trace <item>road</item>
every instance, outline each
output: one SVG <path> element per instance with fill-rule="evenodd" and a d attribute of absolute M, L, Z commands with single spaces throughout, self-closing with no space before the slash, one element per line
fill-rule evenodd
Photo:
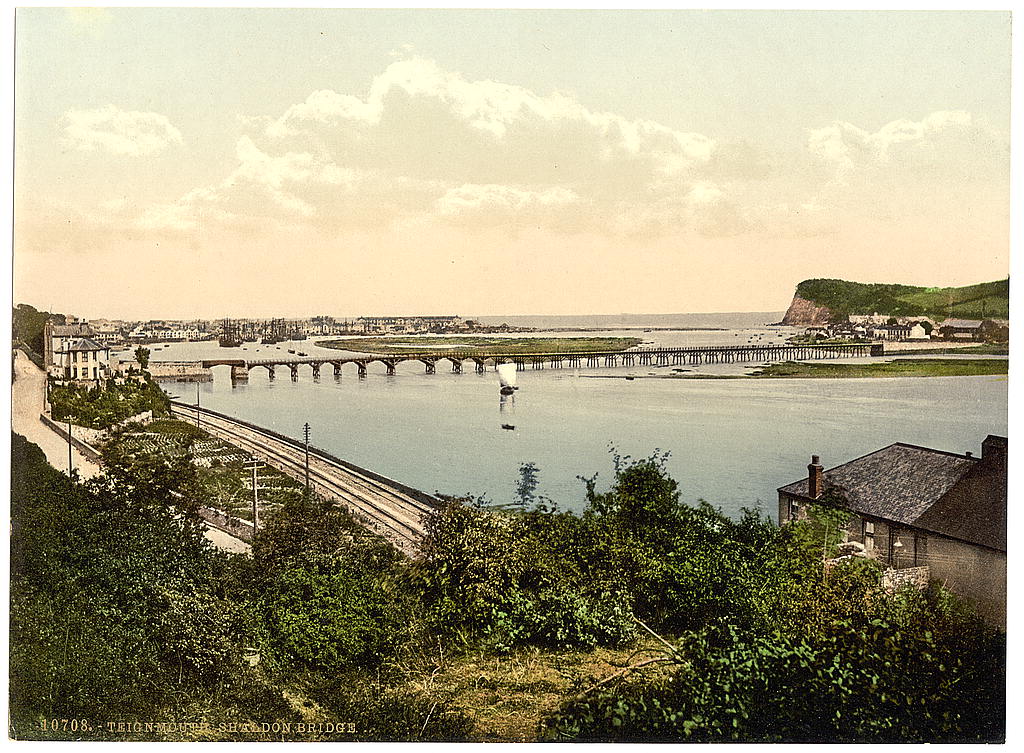
<path fill-rule="evenodd" d="M 15 374 L 12 386 L 12 429 L 42 449 L 51 466 L 66 473 L 68 466 L 68 443 L 39 420 L 44 407 L 46 376 L 22 351 L 16 350 Z M 246 552 L 250 550 L 250 545 L 217 529 L 207 526 L 205 537 L 217 547 L 230 552 Z M 73 468 L 78 471 L 80 478 L 87 479 L 100 473 L 100 467 L 88 459 L 76 448 L 72 447 Z"/>
<path fill-rule="evenodd" d="M 42 449 L 50 465 L 66 474 L 68 470 L 68 443 L 39 420 L 44 407 L 46 376 L 22 351 L 16 350 L 15 377 L 12 386 L 12 427 L 15 432 L 22 435 Z M 100 473 L 100 467 L 88 459 L 76 448 L 72 448 L 72 463 L 82 479 L 90 478 Z"/>

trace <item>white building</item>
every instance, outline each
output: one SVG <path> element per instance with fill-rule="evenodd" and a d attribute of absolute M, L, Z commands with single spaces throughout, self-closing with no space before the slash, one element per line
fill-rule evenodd
<path fill-rule="evenodd" d="M 53 367 L 54 375 L 65 380 L 82 382 L 87 381 L 97 382 L 110 377 L 110 351 L 108 346 L 99 344 L 93 339 L 85 337 L 70 340 L 59 350 L 54 351 L 55 362 Z"/>
<path fill-rule="evenodd" d="M 70 342 L 83 338 L 92 338 L 94 333 L 90 326 L 84 323 L 58 324 L 47 321 L 44 326 L 44 363 L 47 373 L 52 376 L 63 378 L 63 367 L 58 368 L 58 358 L 57 353 L 65 350 Z"/>

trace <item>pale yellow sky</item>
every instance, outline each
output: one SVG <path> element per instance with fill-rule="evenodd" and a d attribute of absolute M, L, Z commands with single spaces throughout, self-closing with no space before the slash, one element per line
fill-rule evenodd
<path fill-rule="evenodd" d="M 89 317 L 183 317 L 453 313 L 464 315 L 781 310 L 802 278 L 825 277 L 931 285 L 957 285 L 1006 277 L 1009 257 L 1009 19 L 1007 13 L 628 13 L 624 12 L 127 10 L 85 13 L 31 8 L 18 11 L 16 55 L 15 301 Z"/>

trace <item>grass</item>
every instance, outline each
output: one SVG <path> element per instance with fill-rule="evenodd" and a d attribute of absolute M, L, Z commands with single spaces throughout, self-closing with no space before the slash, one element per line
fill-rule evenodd
<path fill-rule="evenodd" d="M 498 355 L 510 355 L 552 353 L 616 352 L 637 346 L 643 341 L 639 338 L 623 337 L 522 338 L 467 337 L 360 337 L 335 340 L 317 341 L 316 345 L 328 348 L 378 354 L 403 354 L 449 350 L 470 353 L 474 351 Z"/>
<path fill-rule="evenodd" d="M 789 362 L 771 365 L 754 372 L 750 377 L 757 378 L 867 378 L 1001 375 L 1007 374 L 1009 362 L 1005 359 L 897 359 L 892 361 L 877 363 L 805 363 Z"/>
<path fill-rule="evenodd" d="M 1009 344 L 993 343 L 959 347 L 940 347 L 921 349 L 912 349 L 900 350 L 898 345 L 890 350 L 887 346 L 886 353 L 890 355 L 907 354 L 923 355 L 940 354 L 964 354 L 987 355 L 1009 355 Z"/>
<path fill-rule="evenodd" d="M 439 661 L 433 670 L 407 680 L 407 687 L 418 695 L 461 710 L 473 719 L 474 725 L 470 740 L 477 742 L 528 742 L 536 740 L 541 720 L 554 711 L 571 695 L 619 672 L 633 660 L 638 651 L 648 651 L 659 648 L 653 640 L 644 639 L 636 645 L 623 648 L 596 648 L 592 652 L 544 650 L 533 647 L 520 648 L 506 655 L 473 652 Z"/>
<path fill-rule="evenodd" d="M 839 314 L 867 314 L 880 311 L 892 316 L 926 315 L 940 320 L 950 316 L 963 319 L 1008 318 L 1009 296 L 1009 278 L 1001 280 L 954 288 L 930 288 L 893 284 L 867 284 L 834 279 L 812 279 L 801 282 L 797 287 L 797 295 L 829 308 Z"/>

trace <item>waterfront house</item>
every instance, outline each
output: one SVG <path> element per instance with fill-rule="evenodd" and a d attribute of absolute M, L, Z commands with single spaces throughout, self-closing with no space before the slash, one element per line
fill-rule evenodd
<path fill-rule="evenodd" d="M 897 324 L 885 324 L 872 327 L 868 334 L 873 338 L 879 340 L 892 341 L 896 341 L 908 339 L 911 335 L 912 329 L 911 325 Z"/>
<path fill-rule="evenodd" d="M 846 539 L 863 545 L 865 554 L 880 561 L 893 581 L 903 572 L 918 580 L 933 580 L 976 605 L 980 613 L 995 624 L 1005 625 L 1006 596 L 1007 438 L 991 435 L 983 441 L 981 458 L 970 453 L 958 454 L 898 442 L 826 471 L 814 455 L 806 477 L 778 489 L 778 517 L 780 525 L 806 516 L 810 506 L 817 505 L 847 510 L 852 514 L 845 528 Z"/>
<path fill-rule="evenodd" d="M 49 375 L 60 378 L 65 376 L 63 359 L 56 354 L 64 352 L 71 342 L 83 338 L 92 338 L 94 334 L 93 330 L 88 324 L 76 322 L 63 324 L 56 324 L 48 320 L 44 325 L 44 366 Z"/>
<path fill-rule="evenodd" d="M 927 329 L 922 321 L 916 321 L 911 326 L 907 339 L 912 340 L 929 340 L 930 336 L 929 329 Z"/>
<path fill-rule="evenodd" d="M 969 320 L 948 318 L 939 324 L 938 329 L 940 335 L 943 339 L 952 340 L 976 340 L 980 339 L 980 331 L 982 324 L 982 320 Z"/>
<path fill-rule="evenodd" d="M 56 360 L 54 367 L 55 374 L 58 378 L 69 381 L 98 383 L 110 376 L 109 364 L 110 358 L 109 346 L 101 344 L 89 338 L 77 338 L 69 341 L 59 350 L 53 354 Z"/>

